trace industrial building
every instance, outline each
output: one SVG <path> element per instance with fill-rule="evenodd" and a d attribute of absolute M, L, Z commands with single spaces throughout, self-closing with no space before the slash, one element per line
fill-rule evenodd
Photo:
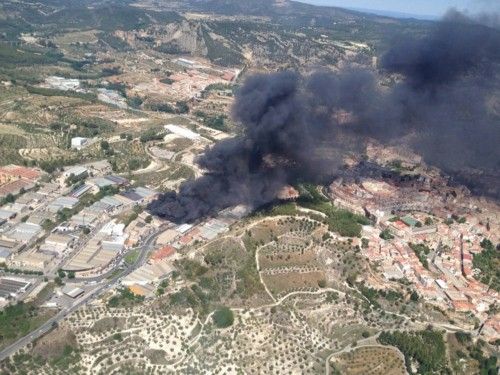
<path fill-rule="evenodd" d="M 3 209 L 9 211 L 13 212 L 18 216 L 28 211 L 29 209 L 27 205 L 19 202 L 14 202 L 16 203 L 11 203 L 3 206 Z"/>
<path fill-rule="evenodd" d="M 78 198 L 72 197 L 58 197 L 47 206 L 47 210 L 50 212 L 55 213 L 63 209 L 73 209 L 78 204 L 79 200 Z"/>
<path fill-rule="evenodd" d="M 87 184 L 83 184 L 83 185 L 77 187 L 69 193 L 69 195 L 70 197 L 79 198 L 92 190 L 92 186 Z"/>
<path fill-rule="evenodd" d="M 29 180 L 24 179 L 21 179 L 10 182 L 8 182 L 0 186 L 0 198 L 3 198 L 11 194 L 12 195 L 17 195 L 24 191 L 32 189 L 35 185 L 35 183 Z"/>
<path fill-rule="evenodd" d="M 81 288 L 69 285 L 67 285 L 63 287 L 62 292 L 66 295 L 73 299 L 77 298 L 83 294 L 84 294 L 84 290 Z"/>
<path fill-rule="evenodd" d="M 200 236 L 208 240 L 214 239 L 215 237 L 221 233 L 225 232 L 229 230 L 228 224 L 225 222 L 221 220 L 217 219 L 211 219 L 208 221 L 200 227 Z"/>
<path fill-rule="evenodd" d="M 137 187 L 137 188 L 129 190 L 118 195 L 120 195 L 128 204 L 137 203 L 143 203 L 154 198 L 157 194 L 157 192 L 153 190 L 142 187 Z"/>
<path fill-rule="evenodd" d="M 82 166 L 75 166 L 67 169 L 62 173 L 62 177 L 65 179 L 73 175 L 73 176 L 78 177 L 82 176 L 87 173 L 88 173 L 88 169 Z"/>
<path fill-rule="evenodd" d="M 122 284 L 126 286 L 134 285 L 135 284 L 140 285 L 144 285 L 154 283 L 159 281 L 163 279 L 173 272 L 174 268 L 167 259 L 163 259 L 156 261 L 150 261 L 134 271 L 127 276 L 122 280 Z"/>
<path fill-rule="evenodd" d="M 111 221 L 104 226 L 79 252 L 68 261 L 64 268 L 66 270 L 78 271 L 101 270 L 107 267 L 118 255 L 124 248 L 127 236 L 123 233 L 124 225 Z"/>
<path fill-rule="evenodd" d="M 26 243 L 30 241 L 40 235 L 43 231 L 40 225 L 29 223 L 24 223 L 20 222 L 15 226 L 4 235 L 8 239 L 22 243 Z"/>
<path fill-rule="evenodd" d="M 16 249 L 20 244 L 16 241 L 9 239 L 3 238 L 1 239 L 0 240 L 0 251 L 6 250 L 7 251 L 10 253 L 15 251 Z"/>
<path fill-rule="evenodd" d="M 43 196 L 47 196 L 52 194 L 56 192 L 60 187 L 60 186 L 54 183 L 43 183 L 37 191 L 37 193 L 43 195 Z"/>
<path fill-rule="evenodd" d="M 8 220 L 12 219 L 17 215 L 16 212 L 11 211 L 3 209 L 0 209 L 0 220 Z"/>
<path fill-rule="evenodd" d="M 38 204 L 44 201 L 45 200 L 45 196 L 44 195 L 37 192 L 32 191 L 26 193 L 22 195 L 16 199 L 16 203 L 23 204 L 29 206 L 34 204 Z"/>
<path fill-rule="evenodd" d="M 8 262 L 8 265 L 12 268 L 16 268 L 25 270 L 43 272 L 49 263 L 54 259 L 54 255 L 49 254 L 37 251 L 31 251 L 27 252 L 23 252 L 12 256 Z"/>
<path fill-rule="evenodd" d="M 153 261 L 163 260 L 172 256 L 176 253 L 176 249 L 173 247 L 168 245 L 154 251 L 150 258 Z"/>
<path fill-rule="evenodd" d="M 76 227 L 86 227 L 90 225 L 93 225 L 94 223 L 103 213 L 102 211 L 95 211 L 87 207 L 78 213 L 72 216 L 70 220 L 71 224 Z"/>
<path fill-rule="evenodd" d="M 7 165 L 9 166 L 0 167 L 0 185 L 5 183 L 14 181 L 22 179 L 29 180 L 33 182 L 38 180 L 42 174 L 41 171 L 33 168 L 29 168 L 15 165 Z"/>
<path fill-rule="evenodd" d="M 101 246 L 101 239 L 93 238 L 64 266 L 64 270 L 73 271 L 86 271 L 94 269 L 103 269 L 116 257 L 118 253 L 112 250 L 104 250 Z"/>
<path fill-rule="evenodd" d="M 60 253 L 64 252 L 67 248 L 71 246 L 75 240 L 75 237 L 66 234 L 58 233 L 51 233 L 45 241 L 44 245 L 42 245 L 41 249 L 48 250 L 53 252 Z"/>
<path fill-rule="evenodd" d="M 128 184 L 128 180 L 120 176 L 108 175 L 109 176 L 99 177 L 94 177 L 96 178 L 89 179 L 87 183 L 91 185 L 97 189 L 97 190 L 108 186 L 123 186 Z"/>
<path fill-rule="evenodd" d="M 142 240 L 150 234 L 152 230 L 152 226 L 145 223 L 143 219 L 133 220 L 133 222 L 127 226 L 126 231 L 128 236 L 127 245 L 130 246 L 137 246 L 140 242 Z"/>
<path fill-rule="evenodd" d="M 19 294 L 25 293 L 31 283 L 25 280 L 17 278 L 6 277 L 2 277 L 0 280 L 0 298 L 6 299 L 12 297 L 17 298 Z"/>
<path fill-rule="evenodd" d="M 38 169 L 30 168 L 14 165 L 8 165 L 0 168 L 0 198 L 5 197 L 10 194 L 17 195 L 24 191 L 31 189 L 35 186 L 35 182 L 41 177 L 42 172 Z"/>
<path fill-rule="evenodd" d="M 176 230 L 172 229 L 168 229 L 159 235 L 156 241 L 156 244 L 163 245 L 169 244 L 173 242 L 180 234 Z"/>
<path fill-rule="evenodd" d="M 55 221 L 56 219 L 56 213 L 54 212 L 44 211 L 40 211 L 40 210 L 35 213 L 30 215 L 26 222 L 34 224 L 41 225 L 47 220 Z"/>

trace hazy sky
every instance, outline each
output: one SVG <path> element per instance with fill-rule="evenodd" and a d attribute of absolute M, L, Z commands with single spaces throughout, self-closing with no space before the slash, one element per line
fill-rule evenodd
<path fill-rule="evenodd" d="M 447 9 L 454 7 L 462 10 L 467 9 L 474 12 L 481 11 L 500 10 L 500 0 L 300 0 L 300 1 L 313 4 L 326 5 L 354 8 L 370 9 L 405 13 L 417 15 L 440 16 L 445 13 Z"/>

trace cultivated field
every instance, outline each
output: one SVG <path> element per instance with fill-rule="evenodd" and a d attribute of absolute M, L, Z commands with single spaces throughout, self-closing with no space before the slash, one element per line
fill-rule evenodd
<path fill-rule="evenodd" d="M 406 371 L 402 355 L 394 349 L 388 347 L 374 346 L 364 346 L 332 358 L 330 363 L 341 375 L 405 375 Z"/>

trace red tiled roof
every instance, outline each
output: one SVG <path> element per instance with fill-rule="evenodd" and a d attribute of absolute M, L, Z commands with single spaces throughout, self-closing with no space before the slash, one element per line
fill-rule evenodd
<path fill-rule="evenodd" d="M 473 306 L 469 302 L 465 301 L 453 301 L 452 304 L 455 310 L 460 311 L 467 311 L 471 310 Z"/>
<path fill-rule="evenodd" d="M 12 194 L 16 193 L 22 188 L 26 188 L 26 187 L 31 185 L 33 183 L 29 181 L 24 179 L 20 179 L 15 181 L 4 184 L 4 185 L 0 186 L 0 196 L 4 196 L 9 194 L 12 193 Z"/>
<path fill-rule="evenodd" d="M 34 180 L 40 177 L 40 172 L 35 169 L 18 166 L 9 166 L 1 168 L 0 169 L 0 174 L 3 174 L 27 179 Z"/>
<path fill-rule="evenodd" d="M 162 248 L 157 250 L 152 254 L 151 259 L 154 260 L 161 260 L 166 258 L 174 254 L 176 250 L 171 246 L 166 246 Z"/>

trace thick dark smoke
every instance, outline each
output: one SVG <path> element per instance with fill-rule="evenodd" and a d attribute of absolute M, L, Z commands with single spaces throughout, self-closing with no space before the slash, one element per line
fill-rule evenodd
<path fill-rule="evenodd" d="M 383 67 L 387 70 L 403 74 L 416 88 L 426 88 L 454 82 L 468 74 L 478 74 L 484 76 L 491 71 L 500 58 L 500 51 L 498 47 L 500 41 L 499 33 L 475 21 L 456 11 L 450 11 L 438 25 L 435 31 L 427 38 L 419 40 L 411 39 L 406 39 L 400 42 L 383 57 Z"/>
<path fill-rule="evenodd" d="M 150 206 L 153 212 L 177 222 L 192 221 L 201 217 L 214 214 L 224 208 L 239 204 L 258 206 L 273 200 L 284 185 L 304 181 L 318 183 L 328 182 L 339 170 L 346 155 L 362 153 L 368 140 L 375 139 L 384 143 L 405 143 L 423 156 L 427 162 L 453 174 L 468 169 L 498 173 L 500 169 L 500 100 L 499 95 L 500 31 L 473 21 L 454 11 L 444 19 L 428 37 L 418 40 L 407 39 L 397 44 L 381 58 L 381 76 L 371 71 L 351 68 L 338 72 L 322 71 L 302 76 L 297 73 L 286 72 L 249 77 L 238 93 L 233 110 L 233 117 L 243 128 L 242 135 L 217 144 L 200 157 L 197 163 L 208 172 L 203 177 L 183 184 L 178 193 L 167 193 Z M 398 79 L 389 87 L 377 83 L 390 77 Z"/>

